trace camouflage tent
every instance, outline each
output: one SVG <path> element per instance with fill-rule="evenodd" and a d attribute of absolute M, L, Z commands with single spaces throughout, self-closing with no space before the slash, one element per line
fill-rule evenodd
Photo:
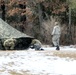
<path fill-rule="evenodd" d="M 0 17 L 0 39 L 1 41 L 0 41 L 0 46 L 2 46 L 3 40 L 7 38 L 9 39 L 9 38 L 16 38 L 17 39 L 16 49 L 25 49 L 25 48 L 28 48 L 32 40 L 33 37 L 29 36 L 17 30 L 17 29 L 14 28 L 1 19 Z M 0 47 L 1 48 L 1 47 Z"/>
<path fill-rule="evenodd" d="M 31 39 L 31 36 L 29 36 L 19 31 L 8 24 L 0 18 L 0 38 L 13 38 L 26 37 L 30 37 Z"/>

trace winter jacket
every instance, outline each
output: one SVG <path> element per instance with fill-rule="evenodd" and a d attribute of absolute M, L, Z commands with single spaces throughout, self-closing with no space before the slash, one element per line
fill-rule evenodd
<path fill-rule="evenodd" d="M 39 40 L 35 39 L 34 39 L 31 44 L 34 45 L 40 45 L 41 47 L 41 42 Z"/>
<path fill-rule="evenodd" d="M 55 25 L 57 26 L 54 26 L 52 33 L 52 35 L 60 35 L 61 34 L 61 30 L 59 25 Z"/>

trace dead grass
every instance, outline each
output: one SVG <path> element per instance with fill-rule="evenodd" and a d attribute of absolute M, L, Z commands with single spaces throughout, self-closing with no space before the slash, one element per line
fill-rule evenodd
<path fill-rule="evenodd" d="M 0 70 L 0 72 L 4 72 L 6 70 L 1 69 L 3 70 Z"/>
<path fill-rule="evenodd" d="M 71 52 L 67 51 L 58 51 L 60 52 L 57 51 L 55 52 L 54 53 L 55 56 L 64 57 L 64 58 L 67 57 L 76 59 L 76 52 L 69 51 Z"/>
<path fill-rule="evenodd" d="M 47 56 L 50 56 L 48 55 L 53 56 L 58 56 L 62 58 L 62 57 L 66 58 L 67 57 L 76 59 L 76 51 L 68 51 L 70 50 L 67 51 L 63 50 L 65 51 L 59 50 L 61 51 L 50 51 L 52 50 L 48 51 L 47 50 L 45 51 L 38 51 L 36 52 L 43 53 Z M 9 51 L 0 51 L 0 56 L 4 55 L 6 52 L 6 56 L 9 56 L 9 54 L 17 52 L 17 50 L 15 51 L 11 51 L 7 50 Z M 33 52 L 33 51 L 32 50 L 32 52 Z"/>
<path fill-rule="evenodd" d="M 63 58 L 67 58 L 67 57 L 76 59 L 76 51 L 49 51 L 45 52 L 46 55 L 57 56 Z"/>
<path fill-rule="evenodd" d="M 43 53 L 47 56 L 50 56 L 48 55 L 53 56 L 58 56 L 62 58 L 66 58 L 67 57 L 76 59 L 76 51 L 68 51 L 70 50 L 67 51 L 63 50 L 65 51 L 59 50 L 61 51 L 53 51 L 49 50 L 51 51 L 38 51 L 36 52 Z M 6 51 L 0 51 L 0 56 L 4 55 L 6 52 L 7 56 L 12 53 L 14 53 L 18 50 L 14 51 L 8 51 L 10 50 Z M 32 52 L 33 52 L 33 51 L 32 50 Z"/>
<path fill-rule="evenodd" d="M 19 72 L 19 73 L 15 71 L 11 71 L 10 69 L 9 74 L 14 75 L 32 75 L 26 72 L 29 72 L 27 71 L 21 71 L 22 73 Z"/>
<path fill-rule="evenodd" d="M 12 75 L 22 75 L 22 74 L 12 71 L 8 72 Z"/>

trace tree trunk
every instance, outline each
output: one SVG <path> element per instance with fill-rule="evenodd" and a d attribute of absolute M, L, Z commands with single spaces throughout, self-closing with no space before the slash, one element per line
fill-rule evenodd
<path fill-rule="evenodd" d="M 42 11 L 40 5 L 40 3 L 38 3 L 38 9 L 39 21 L 39 27 L 41 31 L 42 20 L 43 22 Z"/>

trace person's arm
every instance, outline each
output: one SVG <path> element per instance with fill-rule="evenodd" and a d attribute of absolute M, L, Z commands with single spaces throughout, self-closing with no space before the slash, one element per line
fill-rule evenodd
<path fill-rule="evenodd" d="M 54 27 L 51 35 L 53 36 L 55 33 L 55 28 L 57 27 Z"/>

